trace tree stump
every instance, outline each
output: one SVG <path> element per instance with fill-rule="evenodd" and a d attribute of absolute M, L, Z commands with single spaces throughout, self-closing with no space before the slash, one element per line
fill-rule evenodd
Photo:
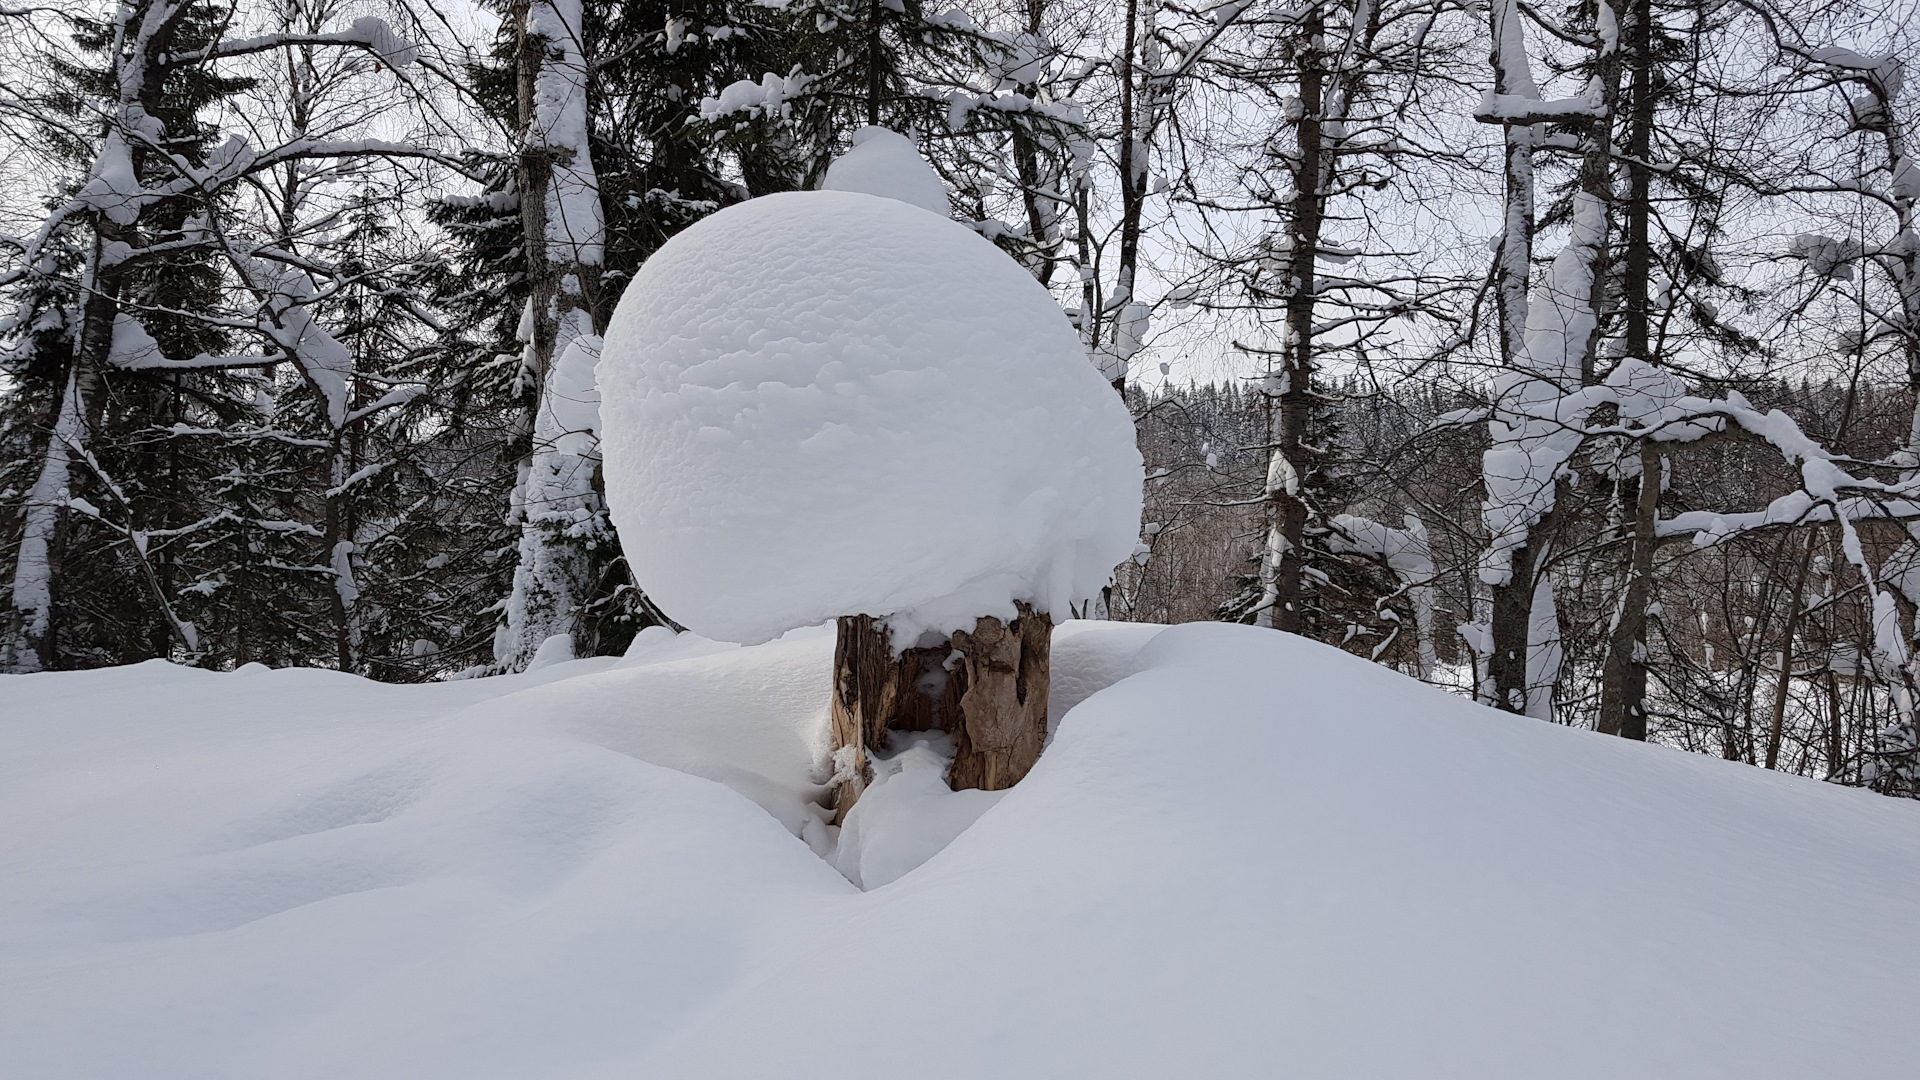
<path fill-rule="evenodd" d="M 944 643 L 895 652 L 885 623 L 866 615 L 843 616 L 838 620 L 831 716 L 835 749 L 832 799 L 838 824 L 866 787 L 870 750 L 885 747 L 888 731 L 944 731 L 953 736 L 958 751 L 948 776 L 949 787 L 1001 790 L 1024 778 L 1040 754 L 1046 735 L 1051 617 L 1020 603 L 1017 616 L 1009 625 L 989 616 Z"/>
<path fill-rule="evenodd" d="M 962 675 L 958 722 L 951 729 L 959 748 L 948 777 L 951 789 L 1005 790 L 1023 778 L 1036 762 L 1046 739 L 1051 617 L 1020 603 L 1017 616 L 1010 625 L 992 617 L 978 619 L 973 632 L 956 632 L 951 643 L 962 659 L 955 669 Z"/>
<path fill-rule="evenodd" d="M 879 744 L 896 709 L 900 671 L 886 626 L 867 615 L 841 616 L 837 624 L 831 716 L 834 745 L 833 804 L 838 825 L 864 789 L 868 770 L 867 747 Z"/>

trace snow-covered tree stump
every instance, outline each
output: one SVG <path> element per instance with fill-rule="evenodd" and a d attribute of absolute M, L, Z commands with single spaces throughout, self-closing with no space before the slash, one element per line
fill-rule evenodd
<path fill-rule="evenodd" d="M 1004 790 L 1022 779 L 1038 759 L 1046 738 L 1051 617 L 1022 602 L 1011 624 L 992 616 L 978 619 L 973 630 L 956 632 L 946 643 L 895 652 L 885 622 L 865 615 L 842 616 L 837 623 L 831 714 L 835 750 L 832 800 L 838 822 L 864 790 L 870 752 L 886 749 L 889 731 L 943 731 L 952 736 L 957 750 L 947 780 L 952 789 Z"/>
<path fill-rule="evenodd" d="M 1144 472 L 1129 411 L 1088 363 L 1079 338 L 1050 293 L 978 233 L 945 218 L 941 183 L 903 137 L 869 130 L 831 173 L 827 190 L 766 195 L 717 212 L 675 236 L 637 271 L 612 319 L 599 369 L 608 504 L 628 562 L 650 597 L 691 632 L 750 645 L 829 621 L 839 628 L 831 684 L 832 800 L 841 819 L 875 777 L 871 756 L 910 749 L 889 732 L 944 731 L 951 738 L 914 740 L 955 750 L 947 779 L 953 788 L 1007 789 L 1029 772 L 1045 744 L 1051 617 L 1096 594 L 1137 544 Z"/>

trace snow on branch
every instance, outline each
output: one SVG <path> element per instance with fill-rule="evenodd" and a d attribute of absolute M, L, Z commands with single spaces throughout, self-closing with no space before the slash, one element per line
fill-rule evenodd
<path fill-rule="evenodd" d="M 1426 527 L 1415 514 L 1403 515 L 1404 528 L 1396 528 L 1369 518 L 1341 513 L 1330 520 L 1333 530 L 1327 540 L 1333 552 L 1358 554 L 1384 563 L 1402 583 L 1402 589 L 1413 603 L 1420 676 L 1425 679 L 1437 665 L 1433 634 L 1437 572 Z M 1391 609 L 1385 606 L 1390 597 L 1380 598 L 1376 609 L 1391 617 Z M 1373 651 L 1376 660 L 1393 641 L 1391 636 Z"/>
<path fill-rule="evenodd" d="M 293 360 L 312 388 L 326 402 L 328 423 L 336 430 L 347 425 L 353 365 L 351 353 L 316 321 L 311 308 L 318 290 L 310 276 L 297 269 L 236 251 L 230 252 L 231 262 L 264 308 L 256 329 Z"/>
<path fill-rule="evenodd" d="M 1497 93 L 1489 90 L 1483 94 L 1480 105 L 1474 112 L 1474 119 L 1482 123 L 1524 125 L 1577 123 L 1605 117 L 1607 110 L 1597 83 L 1577 97 L 1546 100 L 1524 93 Z"/>
<path fill-rule="evenodd" d="M 785 77 L 769 72 L 758 83 L 744 79 L 725 86 L 717 97 L 702 97 L 699 108 L 700 120 L 711 121 L 738 114 L 748 116 L 788 116 L 790 109 L 788 102 L 804 93 L 812 78 L 796 67 Z"/>
<path fill-rule="evenodd" d="M 1903 65 L 1898 57 L 1890 55 L 1870 57 L 1843 47 L 1825 47 L 1808 54 L 1808 59 L 1815 63 L 1843 70 L 1878 82 L 1887 89 L 1889 96 L 1897 95 L 1903 81 Z"/>
<path fill-rule="evenodd" d="M 409 67 L 418 59 L 419 48 L 394 32 L 385 21 L 377 17 L 365 16 L 354 20 L 346 30 L 319 34 L 272 34 L 223 42 L 213 47 L 204 55 L 215 58 L 224 58 L 305 45 L 331 45 L 356 46 L 369 50 L 394 69 Z"/>
<path fill-rule="evenodd" d="M 1850 282 L 1854 278 L 1853 262 L 1859 260 L 1865 253 L 1863 246 L 1857 241 L 1837 239 L 1814 233 L 1800 233 L 1793 238 L 1788 249 L 1788 255 L 1804 260 L 1812 272 L 1820 277 Z"/>
<path fill-rule="evenodd" d="M 386 461 L 379 461 L 364 466 L 348 476 L 338 484 L 326 490 L 324 494 L 327 499 L 336 498 L 360 482 L 373 478 L 385 470 L 390 463 Z"/>
<path fill-rule="evenodd" d="M 277 429 L 217 428 L 190 425 L 183 422 L 177 422 L 169 427 L 159 429 L 170 435 L 178 437 L 203 436 L 235 441 L 269 441 L 291 446 L 318 449 L 328 449 L 332 445 L 328 440 L 303 437 L 291 432 Z"/>
<path fill-rule="evenodd" d="M 1481 577 L 1488 580 L 1506 568 L 1496 559 L 1524 541 L 1527 529 L 1552 502 L 1555 484 L 1570 468 L 1572 457 L 1589 439 L 1613 436 L 1671 445 L 1695 442 L 1712 435 L 1740 433 L 1772 448 L 1799 471 L 1800 489 L 1775 499 L 1762 509 L 1739 513 L 1689 512 L 1655 522 L 1655 536 L 1669 538 L 1691 535 L 1695 547 L 1707 547 L 1759 529 L 1814 523 L 1837 523 L 1846 559 L 1870 582 L 1879 580 L 1867 559 L 1854 523 L 1863 520 L 1920 520 L 1920 475 L 1889 482 L 1853 475 L 1842 460 L 1806 434 L 1792 417 L 1777 409 L 1762 413 L 1736 391 L 1719 400 L 1690 395 L 1677 377 L 1632 357 L 1621 362 L 1602 384 L 1559 394 L 1539 394 L 1547 380 L 1530 380 L 1510 387 L 1519 392 L 1494 406 L 1495 425 L 1526 432 L 1526 437 L 1498 441 L 1487 453 L 1487 520 L 1493 540 Z M 1888 596 L 1875 589 L 1876 651 L 1891 670 L 1905 663 L 1905 645 Z M 1618 424 L 1589 425 L 1586 418 L 1604 404 L 1617 408 Z"/>
<path fill-rule="evenodd" d="M 429 387 L 421 382 L 395 387 L 374 401 L 351 412 L 346 418 L 346 424 L 350 425 L 387 409 L 407 404 L 428 393 Z"/>

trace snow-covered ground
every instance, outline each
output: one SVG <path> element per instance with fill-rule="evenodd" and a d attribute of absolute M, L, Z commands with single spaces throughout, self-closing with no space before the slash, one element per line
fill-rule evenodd
<path fill-rule="evenodd" d="M 318 670 L 208 673 L 164 665 L 0 679 L 0 1077 L 27 1078 L 1098 1077 L 1893 1077 L 1920 1070 L 1920 806 L 1491 712 L 1318 645 L 1253 628 L 1066 623 L 1056 635 L 1055 740 L 1027 780 L 998 798 L 924 790 L 909 766 L 876 788 L 858 852 L 840 852 L 815 811 L 832 637 L 814 629 L 749 649 L 650 632 L 626 659 L 566 662 L 517 676 L 426 686 L 386 686 Z M 877 884 L 863 893 L 829 859 Z"/>

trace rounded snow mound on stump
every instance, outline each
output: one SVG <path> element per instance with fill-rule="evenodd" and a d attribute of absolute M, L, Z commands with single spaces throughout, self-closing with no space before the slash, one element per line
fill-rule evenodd
<path fill-rule="evenodd" d="M 983 614 L 1012 619 L 1016 599 L 1058 613 L 1098 591 L 1136 543 L 1144 472 L 1128 410 L 1090 364 L 1062 309 L 1015 261 L 967 228 L 892 199 L 852 192 L 816 191 L 765 196 L 716 213 L 667 242 L 636 274 L 611 321 L 600 364 L 605 472 L 611 516 L 638 582 L 670 616 L 704 636 L 753 644 L 852 612 L 885 617 L 903 645 L 925 632 L 971 628 Z"/>

